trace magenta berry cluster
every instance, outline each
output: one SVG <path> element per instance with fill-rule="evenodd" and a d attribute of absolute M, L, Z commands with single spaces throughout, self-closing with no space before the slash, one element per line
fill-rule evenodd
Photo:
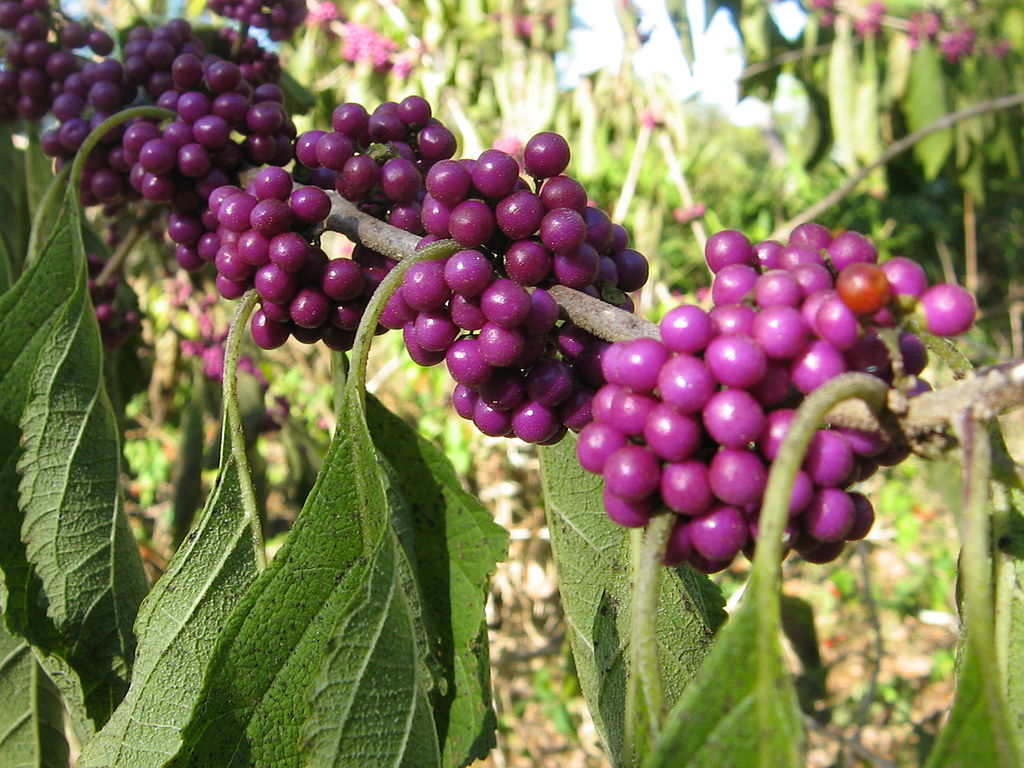
<path fill-rule="evenodd" d="M 434 164 L 453 156 L 456 150 L 456 141 L 452 132 L 433 116 L 429 103 L 420 96 L 408 96 L 400 102 L 384 102 L 370 113 L 360 104 L 342 103 L 332 112 L 332 131 L 311 130 L 300 135 L 295 144 L 296 159 L 313 172 L 311 182 L 336 189 L 344 198 L 356 204 L 359 209 L 404 230 L 419 234 L 424 232 L 420 221 L 424 189 L 424 177 Z"/>
<path fill-rule="evenodd" d="M 40 120 L 48 113 L 61 93 L 64 80 L 82 69 L 83 61 L 75 52 L 88 50 L 99 56 L 109 55 L 114 47 L 113 39 L 103 30 L 63 19 L 54 14 L 46 0 L 4 0 L 0 5 L 0 29 L 13 34 L 3 50 L 4 67 L 0 74 L 0 120 L 12 120 L 20 117 L 30 120 Z"/>
<path fill-rule="evenodd" d="M 239 21 L 242 25 L 265 30 L 273 41 L 281 41 L 290 38 L 294 32 L 305 21 L 307 14 L 307 6 L 305 0 L 208 0 L 207 6 L 213 13 Z"/>
<path fill-rule="evenodd" d="M 821 225 L 809 224 L 796 229 L 786 245 L 771 240 L 753 244 L 739 231 L 721 231 L 708 240 L 705 254 L 714 277 L 709 312 L 697 305 L 681 305 L 670 311 L 660 322 L 660 340 L 643 338 L 611 345 L 601 358 L 606 383 L 592 401 L 593 421 L 582 430 L 576 450 L 583 468 L 604 477 L 604 504 L 611 519 L 635 528 L 665 510 L 677 516 L 666 555 L 667 564 L 686 562 L 705 573 L 722 570 L 742 551 L 750 553 L 756 541 L 761 502 L 770 468 L 801 399 L 844 371 L 864 371 L 902 388 L 909 397 L 931 388 L 918 377 L 928 360 L 921 338 L 899 327 L 902 320 L 919 310 L 932 334 L 957 336 L 973 325 L 974 299 L 958 285 L 928 285 L 924 270 L 910 259 L 893 258 L 878 267 L 878 252 L 869 239 L 853 231 L 833 235 Z M 866 536 L 875 515 L 868 500 L 849 487 L 870 477 L 882 465 L 893 465 L 907 456 L 908 450 L 881 437 L 842 428 L 821 428 L 813 438 L 792 492 L 786 546 L 814 563 L 837 558 L 847 541 Z M 885 337 L 899 350 L 899 365 L 894 365 Z"/>
<path fill-rule="evenodd" d="M 107 262 L 102 257 L 90 252 L 87 256 L 88 280 L 88 288 L 98 322 L 103 344 L 106 349 L 111 350 L 123 343 L 128 336 L 138 331 L 140 324 L 139 312 L 133 307 L 127 307 L 118 292 L 121 279 L 121 274 L 113 274 L 101 283 L 97 280 Z"/>
<path fill-rule="evenodd" d="M 380 323 L 401 330 L 411 357 L 423 366 L 444 361 L 457 384 L 453 397 L 456 411 L 490 436 L 513 435 L 528 442 L 546 444 L 561 439 L 567 429 L 580 429 L 588 419 L 589 400 L 595 388 L 604 382 L 597 361 L 606 344 L 571 324 L 559 325 L 558 307 L 546 289 L 560 284 L 632 309 L 627 292 L 639 289 L 647 281 L 647 259 L 628 247 L 627 234 L 600 210 L 587 205 L 587 193 L 578 181 L 564 174 L 569 162 L 569 145 L 556 133 L 539 133 L 523 147 L 523 169 L 534 185 L 521 178 L 519 163 L 511 155 L 491 148 L 474 160 L 442 160 L 426 174 L 421 221 L 427 233 L 420 244 L 451 238 L 462 248 L 446 260 L 419 263 L 410 269 L 400 290 L 390 298 Z"/>
<path fill-rule="evenodd" d="M 112 58 L 85 64 L 81 71 L 67 76 L 52 108 L 59 125 L 44 132 L 41 140 L 44 151 L 64 163 L 73 157 L 93 128 L 111 115 L 141 100 L 174 111 L 177 118 L 160 127 L 155 120 L 139 119 L 111 130 L 90 154 L 85 163 L 80 195 L 83 205 L 105 204 L 111 211 L 124 202 L 136 200 L 171 204 L 173 210 L 197 217 L 212 189 L 235 181 L 243 165 L 271 163 L 281 165 L 291 161 L 295 128 L 283 105 L 283 91 L 272 82 L 250 83 L 240 65 L 206 52 L 186 21 L 178 19 L 152 29 L 138 26 L 130 31 L 123 50 L 124 64 Z"/>

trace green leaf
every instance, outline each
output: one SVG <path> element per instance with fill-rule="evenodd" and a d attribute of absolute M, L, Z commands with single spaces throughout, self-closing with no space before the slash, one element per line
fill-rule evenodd
<path fill-rule="evenodd" d="M 191 530 L 165 572 L 141 606 L 135 628 L 138 638 L 138 652 L 129 691 L 106 725 L 84 747 L 78 767 L 127 766 L 134 768 L 158 768 L 177 753 L 181 745 L 181 732 L 195 708 L 215 644 L 227 618 L 258 575 L 262 543 L 255 538 L 251 522 L 256 510 L 246 499 L 253 497 L 248 469 L 231 453 L 229 436 L 236 427 L 232 411 L 226 407 L 222 439 L 223 453 L 219 477 L 196 526 Z"/>
<path fill-rule="evenodd" d="M 560 592 L 581 687 L 595 722 L 612 756 L 621 755 L 623 740 L 631 594 L 628 535 L 624 529 L 610 520 L 602 507 L 601 479 L 582 470 L 575 456 L 575 439 L 569 436 L 557 445 L 541 449 L 542 481 Z M 673 705 L 703 661 L 717 629 L 725 617 L 720 590 L 707 578 L 686 567 L 666 570 L 660 584 L 658 637 L 660 649 L 660 662 L 667 704 Z"/>
<path fill-rule="evenodd" d="M 25 151 L 15 146 L 13 126 L 6 124 L 0 127 L 0 167 L 6 168 L 9 174 L 6 184 L 0 186 L 0 238 L 7 250 L 5 256 L 9 258 L 11 279 L 12 283 L 20 272 L 26 254 L 29 231 L 31 227 L 31 216 L 26 192 Z"/>
<path fill-rule="evenodd" d="M 1004 766 L 1019 765 L 1019 755 L 1010 721 L 1010 713 L 994 682 L 985 678 L 990 672 L 982 662 L 969 637 L 963 645 L 964 655 L 961 661 L 956 694 L 950 715 L 929 755 L 925 768 L 960 768 L 964 766 Z M 1016 717 L 1020 718 L 1020 710 L 1016 710 Z"/>
<path fill-rule="evenodd" d="M 442 739 L 444 765 L 461 765 L 485 756 L 494 745 L 493 732 L 496 725 L 490 697 L 490 663 L 484 613 L 487 586 L 498 561 L 506 557 L 508 535 L 476 497 L 465 492 L 447 456 L 436 444 L 426 439 L 374 399 L 368 397 L 367 420 L 375 446 L 392 467 L 406 504 L 415 545 L 412 554 L 421 591 L 430 598 L 423 604 L 435 630 L 431 653 L 439 662 L 445 680 L 432 694 L 434 713 Z"/>
<path fill-rule="evenodd" d="M 220 637 L 201 696 L 201 704 L 185 730 L 185 748 L 169 765 L 266 766 L 333 765 L 442 765 L 442 749 L 454 764 L 465 764 L 490 737 L 485 678 L 480 678 L 481 649 L 466 646 L 466 637 L 480 638 L 484 576 L 494 565 L 477 561 L 481 546 L 495 550 L 494 536 L 469 498 L 458 493 L 450 467 L 446 479 L 422 474 L 419 467 L 440 461 L 440 452 L 423 454 L 423 443 L 400 431 L 382 443 L 384 453 L 403 463 L 392 472 L 371 441 L 360 397 L 350 386 L 343 403 L 335 436 L 316 484 L 283 547 L 233 613 Z M 428 587 L 448 568 L 447 595 L 428 594 Z M 375 413 L 375 429 L 398 430 L 397 424 Z M 400 494 L 404 482 L 412 483 L 413 504 L 407 505 Z M 398 729 L 386 738 L 367 736 L 383 727 Z M 430 568 L 421 565 L 431 558 L 438 559 Z M 487 533 L 485 546 L 477 538 Z"/>
<path fill-rule="evenodd" d="M 33 644 L 48 647 L 57 633 L 45 611 L 39 609 L 37 595 L 42 591 L 38 578 L 27 562 L 21 535 L 22 514 L 18 505 L 16 464 L 20 451 L 21 432 L 20 423 L 38 357 L 53 327 L 75 287 L 78 273 L 72 252 L 70 228 L 74 212 L 69 209 L 63 212 L 51 231 L 38 259 L 0 299 L 0 316 L 5 319 L 0 325 L 0 488 L 10 489 L 0 495 L 0 569 L 3 575 L 2 594 L 5 626 L 13 635 L 27 637 Z"/>
<path fill-rule="evenodd" d="M 828 77 L 828 97 L 831 127 L 835 142 L 837 160 L 849 175 L 857 171 L 857 143 L 856 96 L 857 92 L 856 67 L 854 56 L 854 33 L 850 16 L 841 13 L 835 20 L 835 38 L 831 50 Z"/>
<path fill-rule="evenodd" d="M 29 644 L 10 635 L 0 627 L 0 765 L 24 768 L 67 768 L 69 760 L 69 749 L 64 733 L 63 708 L 57 688 L 40 667 Z"/>
<path fill-rule="evenodd" d="M 39 353 L 21 420 L 23 454 L 18 462 L 20 506 L 24 514 L 21 530 L 25 558 L 43 593 L 20 596 L 27 611 L 44 612 L 57 636 L 28 638 L 44 652 L 62 658 L 79 676 L 87 715 L 97 725 L 104 723 L 127 689 L 135 647 L 132 623 L 148 587 L 136 544 L 124 514 L 119 485 L 119 438 L 117 425 L 103 386 L 102 351 L 98 327 L 87 291 L 84 254 L 75 225 L 69 227 L 72 260 L 79 272 L 74 290 Z M 60 215 L 61 221 L 78 215 L 77 204 L 70 195 Z"/>
<path fill-rule="evenodd" d="M 903 107 L 909 130 L 913 132 L 922 129 L 944 116 L 948 110 L 943 72 L 939 53 L 931 44 L 923 43 L 911 59 L 906 95 L 903 101 Z M 914 154 L 922 166 L 926 179 L 933 179 L 942 168 L 953 146 L 953 132 L 947 129 L 927 136 L 914 144 Z"/>
<path fill-rule="evenodd" d="M 1020 511 L 1024 505 L 1024 493 L 1006 488 L 1003 492 L 1005 496 L 997 506 L 998 514 L 995 518 L 993 535 L 1000 548 L 995 565 L 995 614 L 997 651 L 1005 685 L 1006 703 L 1009 712 L 1024 713 L 1024 516 Z M 1024 744 L 1024 717 L 1015 717 L 1011 723 L 1016 730 L 1018 744 Z"/>
<path fill-rule="evenodd" d="M 803 767 L 801 717 L 793 684 L 787 669 L 779 636 L 779 615 L 775 584 L 762 585 L 753 578 L 738 609 L 720 632 L 705 662 L 669 715 L 653 752 L 644 764 L 646 768 L 795 768 Z M 764 602 L 757 599 L 766 587 L 771 593 Z"/>

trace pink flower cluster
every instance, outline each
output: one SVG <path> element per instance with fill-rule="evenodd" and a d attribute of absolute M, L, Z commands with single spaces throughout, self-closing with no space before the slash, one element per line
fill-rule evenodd
<path fill-rule="evenodd" d="M 352 63 L 363 62 L 370 63 L 375 71 L 382 72 L 390 69 L 393 63 L 393 58 L 398 52 L 398 46 L 394 41 L 367 25 L 356 22 L 347 22 L 341 25 L 341 33 L 342 41 L 341 54 L 344 59 Z"/>

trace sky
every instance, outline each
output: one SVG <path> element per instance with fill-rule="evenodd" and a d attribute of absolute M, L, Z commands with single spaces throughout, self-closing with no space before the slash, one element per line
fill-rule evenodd
<path fill-rule="evenodd" d="M 744 65 L 740 40 L 727 12 L 720 10 L 705 30 L 705 0 L 687 0 L 687 11 L 694 36 L 695 61 L 692 75 L 681 52 L 677 35 L 662 0 L 633 0 L 642 17 L 644 29 L 650 32 L 649 40 L 636 57 L 635 65 L 639 74 L 664 73 L 670 77 L 680 98 L 696 97 L 703 102 L 721 107 L 733 121 L 742 124 L 764 124 L 768 118 L 768 106 L 753 99 L 738 100 L 737 78 Z M 616 66 L 621 59 L 624 42 L 616 17 L 613 0 L 576 0 L 573 11 L 583 24 L 570 33 L 570 54 L 564 58 L 563 83 L 570 87 L 581 75 L 606 66 Z M 773 13 L 784 34 L 795 37 L 802 27 L 805 15 L 794 0 L 773 4 Z"/>

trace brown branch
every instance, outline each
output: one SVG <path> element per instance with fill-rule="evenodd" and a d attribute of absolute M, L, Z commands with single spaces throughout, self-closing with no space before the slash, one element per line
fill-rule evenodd
<path fill-rule="evenodd" d="M 787 222 L 780 226 L 770 235 L 770 239 L 785 239 L 793 229 L 802 224 L 813 220 L 841 200 L 874 171 L 911 147 L 920 140 L 936 132 L 947 129 L 960 122 L 986 113 L 1008 109 L 1024 104 L 1024 93 L 1016 93 L 982 102 L 967 108 L 949 114 L 895 142 L 873 162 L 860 170 L 834 191 Z"/>
<path fill-rule="evenodd" d="M 827 420 L 832 426 L 856 429 L 876 434 L 894 435 L 912 445 L 922 442 L 930 436 L 947 435 L 954 415 L 971 408 L 979 419 L 989 418 L 1024 405 L 1024 361 L 1019 360 L 989 368 L 963 379 L 944 389 L 919 395 L 908 401 L 905 412 L 876 415 L 864 403 L 855 400 L 844 402 L 829 412 Z M 570 321 L 598 337 L 613 342 L 642 337 L 661 339 L 657 326 L 641 317 L 564 286 L 554 286 L 547 289 Z M 332 210 L 323 228 L 344 234 L 354 241 L 396 260 L 401 260 L 416 250 L 419 236 L 401 230 L 358 210 L 356 206 L 336 193 L 330 191 Z"/>

